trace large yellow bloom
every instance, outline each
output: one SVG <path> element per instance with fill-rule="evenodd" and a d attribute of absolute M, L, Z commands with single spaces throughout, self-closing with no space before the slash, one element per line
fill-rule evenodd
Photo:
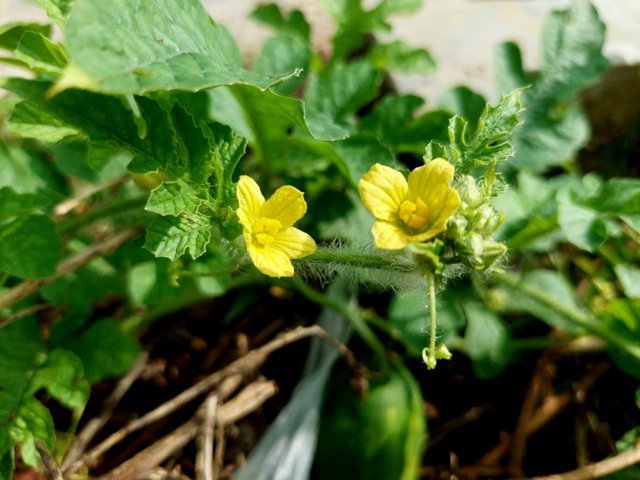
<path fill-rule="evenodd" d="M 376 164 L 364 175 L 359 184 L 359 191 L 363 204 L 376 218 L 372 231 L 376 246 L 382 249 L 402 249 L 410 243 L 423 242 L 434 237 L 446 229 L 446 222 L 456 211 L 460 205 L 460 199 L 456 190 L 450 187 L 454 174 L 454 167 L 445 160 L 438 158 L 425 165 L 417 168 L 410 173 L 407 180 L 401 173 L 387 166 Z"/>
<path fill-rule="evenodd" d="M 266 202 L 257 183 L 251 178 L 247 176 L 241 176 L 237 185 L 237 196 L 239 203 L 239 207 L 236 212 L 242 226 L 247 249 L 254 265 L 264 274 L 274 277 L 288 277 L 293 275 L 294 270 L 290 259 L 296 259 L 309 255 L 315 251 L 316 245 L 313 239 L 306 233 L 291 226 L 305 214 L 307 207 L 302 192 L 291 186 L 285 186 L 278 188 Z"/>

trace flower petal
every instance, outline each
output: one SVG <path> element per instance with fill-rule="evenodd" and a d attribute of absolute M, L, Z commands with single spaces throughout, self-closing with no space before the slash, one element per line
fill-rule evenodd
<path fill-rule="evenodd" d="M 295 259 L 304 257 L 313 253 L 316 248 L 315 242 L 311 236 L 304 232 L 295 228 L 291 227 L 274 235 L 274 240 L 273 247 L 280 250 L 290 258 Z"/>
<path fill-rule="evenodd" d="M 407 181 L 401 173 L 389 167 L 379 164 L 375 164 L 371 168 L 362 178 L 359 183 L 359 190 L 361 199 L 366 208 L 378 219 L 384 221 L 391 222 L 396 220 L 399 206 L 406 196 L 408 191 Z"/>
<path fill-rule="evenodd" d="M 435 218 L 435 223 L 439 223 L 446 224 L 447 220 L 457 211 L 461 204 L 461 201 L 458 193 L 455 189 L 449 188 L 442 196 L 440 201 L 434 208 L 433 214 Z"/>
<path fill-rule="evenodd" d="M 249 176 L 241 175 L 236 188 L 236 193 L 240 207 L 236 211 L 241 225 L 246 229 L 250 229 L 259 216 L 261 208 L 265 201 L 259 187 L 255 181 Z"/>
<path fill-rule="evenodd" d="M 382 221 L 376 221 L 373 226 L 372 231 L 376 247 L 383 249 L 395 250 L 405 248 L 408 242 L 406 233 L 403 230 L 401 226 L 394 223 Z"/>
<path fill-rule="evenodd" d="M 261 247 L 255 244 L 247 246 L 250 257 L 256 268 L 266 275 L 273 277 L 288 277 L 293 276 L 294 270 L 289 257 L 283 251 L 271 246 Z"/>
<path fill-rule="evenodd" d="M 445 230 L 447 222 L 452 215 L 456 212 L 460 205 L 460 199 L 457 191 L 453 189 L 449 189 L 445 194 L 441 201 L 442 202 L 439 206 L 440 210 L 434 212 L 435 221 L 434 222 L 427 231 L 414 235 L 408 235 L 407 240 L 412 243 L 419 242 L 423 242 L 432 238 Z"/>
<path fill-rule="evenodd" d="M 273 194 L 264 204 L 260 213 L 262 216 L 279 220 L 285 229 L 291 226 L 305 214 L 307 209 L 307 205 L 304 199 L 304 193 L 292 186 L 287 185 L 279 188 Z"/>
<path fill-rule="evenodd" d="M 440 158 L 436 158 L 426 165 L 416 168 L 408 175 L 408 187 L 412 200 L 419 196 L 430 208 L 441 203 L 442 197 L 448 189 L 454 175 L 454 167 L 448 162 Z"/>

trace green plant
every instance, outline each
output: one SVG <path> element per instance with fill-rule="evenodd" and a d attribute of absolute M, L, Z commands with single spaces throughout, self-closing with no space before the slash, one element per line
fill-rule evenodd
<path fill-rule="evenodd" d="M 40 1 L 64 35 L 63 44 L 52 41 L 50 26 L 22 23 L 0 26 L 0 47 L 10 54 L 0 59 L 30 72 L 31 78 L 5 78 L 0 85 L 9 93 L 0 103 L 0 413 L 0 479 L 12 476 L 16 444 L 26 465 L 38 465 L 37 440 L 51 451 L 63 450 L 46 403 L 51 397 L 74 412 L 68 433 L 74 434 L 92 383 L 127 372 L 141 351 L 136 335 L 155 319 L 207 298 L 219 297 L 241 286 L 281 285 L 342 314 L 369 348 L 374 370 L 406 378 L 414 408 L 420 393 L 396 356 L 422 357 L 429 368 L 459 350 L 469 356 L 480 379 L 496 376 L 525 350 L 589 334 L 603 338 L 615 362 L 637 376 L 639 332 L 637 246 L 640 233 L 640 180 L 579 174 L 574 157 L 589 137 L 588 124 L 577 99 L 580 90 L 597 81 L 607 64 L 601 52 L 605 29 L 589 1 L 576 0 L 568 10 L 551 14 L 544 29 L 544 68 L 535 76 L 523 73 L 518 47 L 508 43 L 499 47 L 496 63 L 500 100 L 493 105 L 465 88 L 447 91 L 440 110 L 422 111 L 423 99 L 384 88 L 389 72 L 428 74 L 435 66 L 427 51 L 398 42 L 383 44 L 370 41 L 370 34 L 390 28 L 386 17 L 414 10 L 420 0 L 383 1 L 369 11 L 359 1 L 325 0 L 324 5 L 338 23 L 330 59 L 313 50 L 309 25 L 300 11 L 284 12 L 275 4 L 259 6 L 252 16 L 275 31 L 258 55 L 253 69 L 245 68 L 235 42 L 223 26 L 211 21 L 197 0 L 122 1 L 116 9 L 102 0 Z M 310 287 L 332 283 L 338 278 L 346 279 L 353 289 L 393 292 L 386 319 L 328 296 Z M 519 335 L 526 325 L 542 321 L 565 336 L 534 338 Z M 412 423 L 397 434 L 408 443 L 423 435 L 425 419 L 412 415 Z M 419 465 L 421 448 L 394 451 L 402 465 Z M 40 310 L 51 315 L 50 329 L 37 322 Z M 107 297 L 119 308 L 95 308 Z M 587 282 L 579 295 L 572 282 Z M 559 245 L 573 249 L 571 255 L 560 253 Z M 265 202 L 261 190 L 275 195 Z"/>

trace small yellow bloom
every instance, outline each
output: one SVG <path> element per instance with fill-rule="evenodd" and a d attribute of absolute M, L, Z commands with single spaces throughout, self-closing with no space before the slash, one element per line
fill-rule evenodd
<path fill-rule="evenodd" d="M 454 167 L 445 160 L 438 158 L 425 165 L 417 168 L 410 173 L 407 180 L 401 173 L 387 166 L 376 164 L 364 175 L 359 184 L 360 196 L 364 205 L 376 218 L 372 231 L 376 246 L 382 249 L 402 249 L 410 243 L 424 242 L 434 237 L 446 229 L 446 223 L 460 206 L 460 199 L 456 190 L 450 187 L 454 174 Z"/>
<path fill-rule="evenodd" d="M 239 203 L 239 207 L 236 212 L 243 229 L 246 246 L 253 264 L 264 274 L 274 277 L 288 277 L 293 276 L 294 270 L 290 259 L 297 259 L 308 255 L 314 252 L 316 247 L 314 240 L 306 233 L 291 226 L 303 216 L 307 208 L 302 192 L 291 186 L 284 186 L 276 190 L 266 202 L 259 187 L 253 179 L 247 176 L 241 176 L 237 185 L 237 196 Z"/>

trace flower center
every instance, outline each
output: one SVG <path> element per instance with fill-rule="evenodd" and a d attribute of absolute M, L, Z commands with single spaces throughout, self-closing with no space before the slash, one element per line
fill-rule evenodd
<path fill-rule="evenodd" d="M 409 227 L 415 229 L 420 229 L 426 226 L 429 220 L 430 216 L 429 208 L 420 197 L 417 197 L 415 202 L 408 200 L 403 201 L 399 208 L 398 213 L 401 220 Z"/>
<path fill-rule="evenodd" d="M 282 225 L 279 220 L 266 217 L 260 217 L 255 223 L 253 227 L 253 236 L 259 245 L 263 246 L 267 246 L 273 243 L 274 239 L 273 235 L 277 234 L 282 229 Z"/>

